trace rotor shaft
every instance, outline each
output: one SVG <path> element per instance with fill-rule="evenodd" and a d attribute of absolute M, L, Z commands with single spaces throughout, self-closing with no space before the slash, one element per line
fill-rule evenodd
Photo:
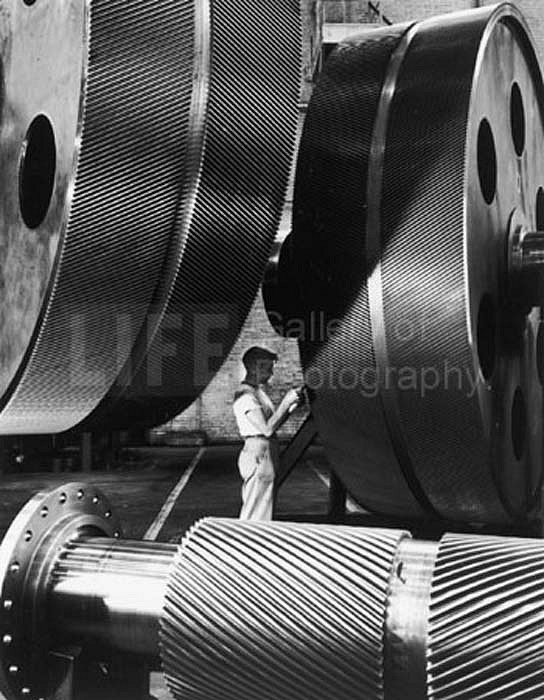
<path fill-rule="evenodd" d="M 544 697 L 544 542 L 534 539 L 445 534 L 439 542 L 413 539 L 407 531 L 279 522 L 264 523 L 208 518 L 194 524 L 179 546 L 123 540 L 107 499 L 89 485 L 69 484 L 35 498 L 21 511 L 3 540 L 0 553 L 3 574 L 0 605 L 0 669 L 3 674 L 2 692 L 10 700 L 23 696 L 36 700 L 47 696 L 50 653 L 77 647 L 107 665 L 119 652 L 162 665 L 172 697 L 178 700 L 347 700 L 357 696 L 370 700 L 496 700 L 507 697 Z"/>
<path fill-rule="evenodd" d="M 82 538 L 66 545 L 53 570 L 48 598 L 50 624 L 56 640 L 63 643 L 85 643 L 95 648 L 105 648 L 153 657 L 158 657 L 159 620 L 162 612 L 166 584 L 177 546 L 144 542 L 111 540 L 104 538 Z"/>

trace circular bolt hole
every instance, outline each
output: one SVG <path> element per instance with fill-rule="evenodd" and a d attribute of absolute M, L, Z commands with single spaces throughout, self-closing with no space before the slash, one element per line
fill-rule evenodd
<path fill-rule="evenodd" d="M 27 696 L 30 695 L 30 689 L 26 687 L 24 687 L 23 689 L 22 687 L 21 693 L 23 696 Z"/>
<path fill-rule="evenodd" d="M 67 500 L 67 496 L 64 492 L 60 494 L 59 499 L 60 504 L 65 504 Z"/>
<path fill-rule="evenodd" d="M 536 203 L 536 230 L 540 231 L 544 230 L 544 190 L 541 186 L 537 192 Z"/>
<path fill-rule="evenodd" d="M 480 367 L 485 380 L 488 381 L 494 372 L 496 353 L 496 315 L 493 300 L 489 294 L 485 294 L 481 300 L 478 314 L 477 331 L 477 345 Z"/>
<path fill-rule="evenodd" d="M 114 538 L 118 539 L 120 537 L 120 533 L 117 531 L 115 532 L 114 533 Z"/>
<path fill-rule="evenodd" d="M 8 670 L 11 675 L 16 675 L 19 671 L 19 667 L 15 665 L 11 665 Z"/>
<path fill-rule="evenodd" d="M 81 488 L 79 491 L 78 489 L 77 496 L 78 500 L 82 500 L 84 496 L 84 492 Z"/>
<path fill-rule="evenodd" d="M 43 506 L 40 513 L 42 518 L 43 518 L 47 517 L 49 513 L 49 509 L 47 506 Z"/>
<path fill-rule="evenodd" d="M 33 534 L 31 530 L 27 530 L 24 537 L 25 541 L 25 542 L 29 542 L 32 540 Z"/>
<path fill-rule="evenodd" d="M 515 392 L 512 407 L 511 422 L 512 442 L 514 454 L 517 460 L 521 460 L 525 450 L 527 426 L 527 419 L 525 401 L 521 388 L 519 386 Z"/>
<path fill-rule="evenodd" d="M 96 496 L 94 496 L 92 500 L 92 502 L 95 506 L 96 505 L 99 503 L 99 498 Z"/>
<path fill-rule="evenodd" d="M 36 1 L 37 0 L 23 0 L 24 4 L 28 6 L 32 6 Z"/>
<path fill-rule="evenodd" d="M 3 602 L 3 606 L 4 610 L 9 611 L 12 609 L 13 605 L 13 601 L 11 600 L 6 600 Z"/>
<path fill-rule="evenodd" d="M 54 131 L 50 121 L 44 114 L 36 116 L 29 127 L 21 151 L 19 173 L 19 204 L 22 217 L 26 225 L 31 229 L 37 228 L 44 220 L 50 205 L 53 192 L 56 167 L 56 148 Z"/>
<path fill-rule="evenodd" d="M 497 180 L 497 165 L 496 152 L 493 134 L 489 123 L 487 119 L 483 119 L 480 124 L 478 134 L 477 151 L 478 173 L 482 194 L 487 204 L 491 204 L 495 196 Z"/>
<path fill-rule="evenodd" d="M 11 635 L 7 634 L 5 634 L 2 639 L 3 644 L 7 646 L 11 644 L 12 643 L 12 639 Z"/>
<path fill-rule="evenodd" d="M 18 573 L 20 569 L 20 565 L 19 562 L 13 562 L 10 567 L 10 572 L 14 574 Z"/>
<path fill-rule="evenodd" d="M 109 511 L 106 511 L 104 515 L 105 515 L 105 519 L 106 517 L 107 519 L 111 517 L 111 511 L 107 510 Z"/>
<path fill-rule="evenodd" d="M 525 115 L 522 95 L 518 83 L 514 82 L 512 86 L 510 102 L 510 118 L 512 135 L 515 151 L 518 156 L 521 156 L 525 147 L 525 133 L 526 129 L 525 122 Z"/>

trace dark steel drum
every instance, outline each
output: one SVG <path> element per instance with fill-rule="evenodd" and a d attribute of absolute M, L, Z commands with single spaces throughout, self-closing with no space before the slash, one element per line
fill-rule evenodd
<path fill-rule="evenodd" d="M 312 411 L 331 461 L 352 494 L 370 510 L 393 515 L 441 517 L 454 520 L 505 523 L 529 519 L 534 511 L 542 478 L 542 344 L 540 291 L 525 267 L 516 268 L 521 249 L 544 224 L 543 86 L 534 48 L 523 19 L 511 5 L 452 14 L 408 26 L 372 29 L 339 45 L 327 63 L 309 107 L 298 160 L 293 231 L 280 256 L 279 283 L 286 290 L 282 326 L 293 329 L 297 315 L 305 324 L 299 340 L 307 384 L 313 393 Z"/>

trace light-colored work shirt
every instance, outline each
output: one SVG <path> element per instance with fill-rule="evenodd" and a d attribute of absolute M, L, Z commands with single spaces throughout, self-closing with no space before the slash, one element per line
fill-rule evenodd
<path fill-rule="evenodd" d="M 262 385 L 255 387 L 242 382 L 239 389 L 236 393 L 233 408 L 234 413 L 240 434 L 244 438 L 254 436 L 259 434 L 259 430 L 249 419 L 247 415 L 250 411 L 261 410 L 264 423 L 271 417 L 274 411 L 274 406 L 270 398 Z"/>

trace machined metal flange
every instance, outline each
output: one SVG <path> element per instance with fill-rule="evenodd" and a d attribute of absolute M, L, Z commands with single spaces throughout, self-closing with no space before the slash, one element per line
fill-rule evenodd
<path fill-rule="evenodd" d="M 53 627 L 46 601 L 51 576 L 57 557 L 67 543 L 84 535 L 98 537 L 119 538 L 121 534 L 120 524 L 106 498 L 90 484 L 70 483 L 45 493 L 39 493 L 28 502 L 16 517 L 5 536 L 0 547 L 0 689 L 8 697 L 36 700 L 47 697 L 49 652 L 53 649 L 51 631 Z"/>
<path fill-rule="evenodd" d="M 305 325 L 300 344 L 307 383 L 314 394 L 312 411 L 334 467 L 360 503 L 377 512 L 408 516 L 425 514 L 454 520 L 503 523 L 528 521 L 535 514 L 542 477 L 543 450 L 540 273 L 536 274 L 544 216 L 543 83 L 530 33 L 518 11 L 508 3 L 495 7 L 450 14 L 405 27 L 372 30 L 339 46 L 330 58 L 309 108 L 298 163 L 293 228 L 283 275 L 298 278 L 297 305 Z"/>

